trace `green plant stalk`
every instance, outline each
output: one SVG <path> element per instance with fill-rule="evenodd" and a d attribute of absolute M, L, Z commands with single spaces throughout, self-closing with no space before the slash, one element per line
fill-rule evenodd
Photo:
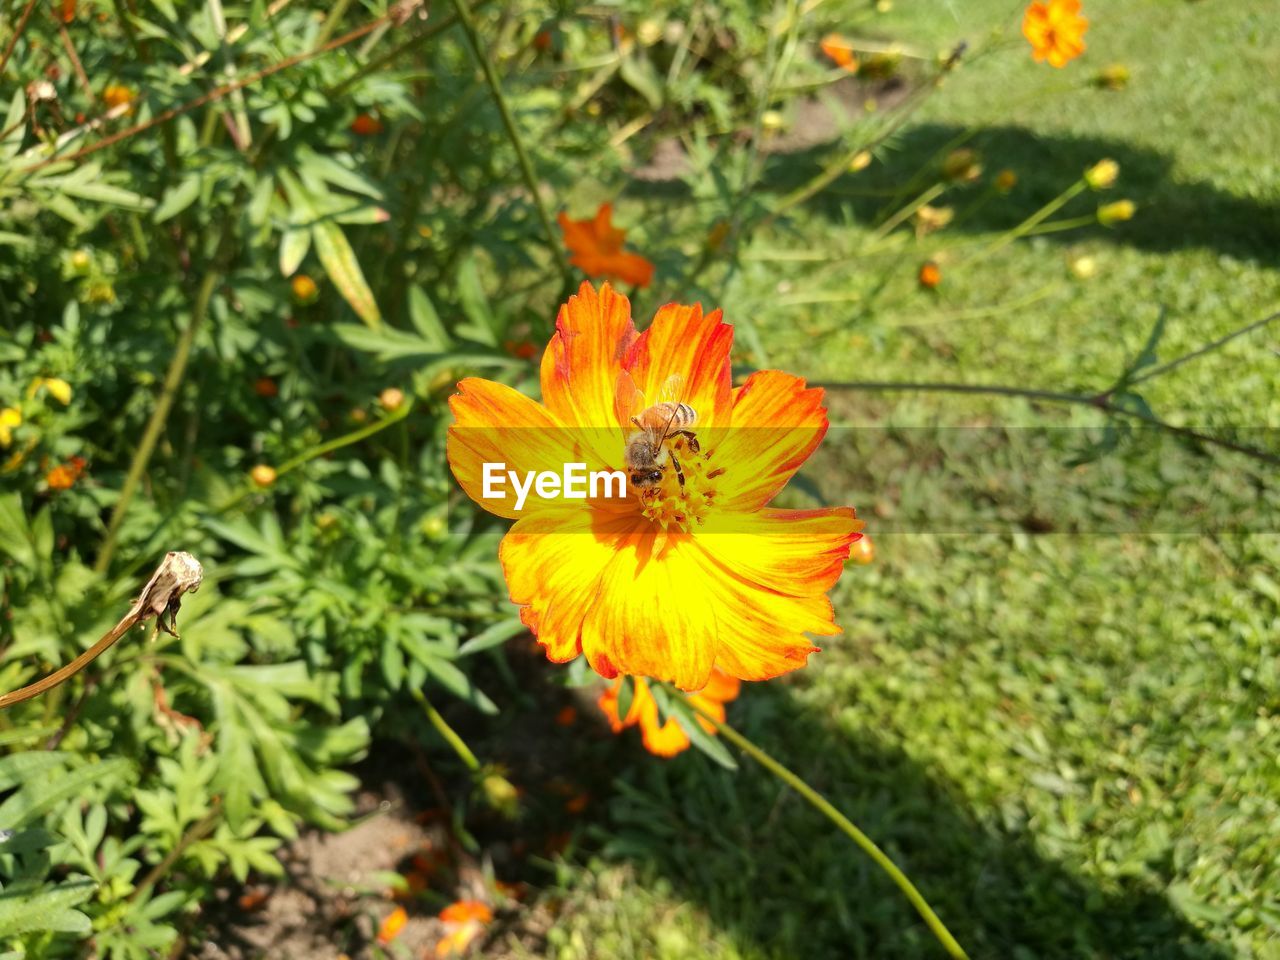
<path fill-rule="evenodd" d="M 1087 182 L 1081 178 L 1044 206 L 1023 221 L 1000 236 L 988 247 L 977 252 L 971 257 L 960 262 L 966 265 L 972 265 L 994 254 L 1018 239 L 1027 235 L 1045 220 L 1064 206 L 1087 188 Z"/>
<path fill-rule="evenodd" d="M 868 242 L 868 246 L 872 247 L 890 233 L 898 226 L 944 192 L 946 188 L 946 184 L 938 183 L 927 189 L 914 200 L 905 205 L 875 230 Z"/>
<path fill-rule="evenodd" d="M 419 689 L 413 688 L 411 692 L 412 697 L 421 705 L 430 723 L 442 736 L 468 769 L 473 773 L 479 772 L 481 764 L 462 738 L 453 729 Z"/>
<path fill-rule="evenodd" d="M 466 0 L 452 0 L 454 9 L 466 35 L 470 46 L 484 74 L 506 131 L 516 153 L 525 185 L 530 194 L 546 237 L 549 249 L 566 278 L 570 276 L 567 262 L 563 254 L 561 239 L 539 190 L 538 183 L 531 161 L 502 90 L 496 69 L 480 43 L 476 24 Z"/>
<path fill-rule="evenodd" d="M 699 706 L 695 700 L 688 700 L 689 704 L 704 718 L 714 725 L 718 733 L 744 753 L 750 756 L 824 815 L 844 833 L 886 873 L 912 904 L 949 955 L 960 960 L 967 960 L 967 954 L 908 877 L 874 842 L 823 796 L 800 777 L 746 737 Z"/>
<path fill-rule="evenodd" d="M 204 321 L 213 292 L 219 280 L 218 272 L 212 270 L 205 275 L 199 288 L 190 321 L 180 337 L 157 402 L 133 457 L 123 486 L 112 512 L 104 541 L 93 568 L 96 573 L 103 574 L 109 567 L 117 547 L 120 527 L 149 463 L 183 379 L 195 338 Z"/>
<path fill-rule="evenodd" d="M 336 0 L 332 7 L 326 16 L 313 46 L 322 46 L 330 40 L 350 5 L 351 0 Z"/>
<path fill-rule="evenodd" d="M 179 841 L 166 855 L 162 860 L 153 867 L 129 896 L 129 902 L 135 902 L 142 894 L 165 876 L 191 845 L 212 833 L 221 821 L 223 810 L 219 798 L 214 798 L 214 808 L 199 821 L 187 830 Z"/>

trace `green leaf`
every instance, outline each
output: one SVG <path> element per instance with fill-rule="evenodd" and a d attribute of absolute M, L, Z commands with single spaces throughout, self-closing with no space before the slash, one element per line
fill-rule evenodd
<path fill-rule="evenodd" d="M 92 925 L 88 917 L 72 908 L 90 898 L 97 889 L 97 884 L 90 880 L 78 880 L 65 883 L 51 889 L 34 890 L 15 885 L 0 893 L 0 937 L 13 937 L 23 933 L 46 931 L 85 936 L 92 932 Z"/>
<path fill-rule="evenodd" d="M 345 235 L 336 223 L 325 221 L 313 223 L 311 233 L 317 255 L 334 285 L 359 317 L 370 327 L 376 329 L 381 326 L 381 315 L 355 255 Z"/>
<path fill-rule="evenodd" d="M 80 793 L 91 784 L 111 779 L 128 771 L 130 764 L 124 757 L 96 762 L 66 773 L 59 771 L 49 776 L 26 782 L 17 792 L 0 804 L 0 829 L 18 829 L 64 801 Z"/>
<path fill-rule="evenodd" d="M 496 647 L 515 637 L 528 632 L 528 628 L 518 617 L 492 625 L 474 637 L 468 640 L 459 648 L 458 656 L 463 657 Z"/>
<path fill-rule="evenodd" d="M 421 659 L 429 671 L 431 677 L 460 699 L 470 703 L 482 712 L 488 714 L 495 714 L 499 711 L 495 703 L 474 685 L 469 677 L 454 664 L 446 660 L 435 657 L 426 657 Z"/>
<path fill-rule="evenodd" d="M 422 339 L 440 351 L 447 349 L 452 344 L 452 338 L 441 321 L 432 301 L 421 287 L 415 284 L 409 286 L 408 295 L 409 318 Z"/>
<path fill-rule="evenodd" d="M 279 257 L 279 265 L 282 275 L 286 277 L 292 276 L 300 266 L 311 246 L 311 232 L 307 228 L 289 227 L 284 230 L 282 236 Z"/>
<path fill-rule="evenodd" d="M 718 764 L 730 770 L 737 770 L 737 764 L 725 745 L 718 737 L 706 731 L 699 721 L 699 716 L 683 696 L 676 695 L 669 698 L 669 712 L 689 737 L 692 745 Z"/>
<path fill-rule="evenodd" d="M 138 194 L 118 187 L 100 183 L 82 183 L 63 181 L 62 188 L 65 193 L 79 198 L 113 205 L 128 209 L 143 211 L 152 209 L 153 201 Z"/>
<path fill-rule="evenodd" d="M 158 224 L 172 218 L 194 203 L 199 195 L 201 186 L 201 179 L 199 175 L 193 174 L 174 186 L 166 190 L 153 214 L 153 221 Z"/>
<path fill-rule="evenodd" d="M 0 550 L 7 554 L 21 566 L 29 568 L 34 567 L 36 559 L 26 518 L 19 494 L 15 492 L 11 495 L 0 497 Z"/>
<path fill-rule="evenodd" d="M 501 333 L 500 326 L 493 313 L 480 281 L 478 269 L 474 257 L 467 257 L 459 266 L 457 276 L 458 293 L 463 311 L 469 322 L 465 327 L 460 327 L 458 332 L 468 334 L 471 339 L 496 347 Z"/>

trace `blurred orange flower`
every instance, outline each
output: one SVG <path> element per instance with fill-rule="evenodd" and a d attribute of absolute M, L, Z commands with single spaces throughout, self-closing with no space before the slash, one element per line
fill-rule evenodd
<path fill-rule="evenodd" d="M 377 118 L 367 113 L 359 113 L 350 125 L 350 130 L 358 136 L 371 136 L 381 133 L 384 128 L 382 122 Z"/>
<path fill-rule="evenodd" d="M 571 726 L 576 722 L 577 716 L 577 711 L 575 707 L 571 705 L 567 705 L 560 710 L 556 715 L 555 720 L 556 724 L 562 726 Z"/>
<path fill-rule="evenodd" d="M 609 278 L 640 287 L 648 287 L 652 280 L 655 265 L 638 254 L 623 250 L 626 232 L 611 225 L 612 205 L 607 203 L 601 205 L 594 217 L 581 220 L 572 220 L 563 211 L 558 218 L 566 245 L 571 254 L 570 263 L 580 268 L 590 277 Z"/>
<path fill-rule="evenodd" d="M 135 96 L 134 92 L 128 87 L 118 84 L 109 84 L 103 89 L 102 98 L 108 108 L 113 108 L 131 103 Z"/>
<path fill-rule="evenodd" d="M 1036 62 L 1048 61 L 1053 67 L 1060 68 L 1083 53 L 1085 49 L 1084 35 L 1088 27 L 1088 19 L 1080 15 L 1081 0 L 1045 0 L 1045 2 L 1033 2 L 1027 7 L 1023 22 L 1023 34 L 1033 47 L 1033 56 Z"/>
<path fill-rule="evenodd" d="M 260 377 L 255 380 L 254 387 L 254 392 L 259 396 L 265 398 L 273 398 L 277 396 L 279 392 L 278 386 L 272 378 L 268 377 Z"/>
<path fill-rule="evenodd" d="M 384 945 L 388 944 L 400 934 L 407 922 L 408 916 L 406 910 L 398 905 L 381 923 L 377 937 L 378 942 Z"/>
<path fill-rule="evenodd" d="M 304 305 L 314 302 L 318 295 L 318 287 L 314 280 L 304 273 L 297 273 L 291 280 L 291 291 L 296 301 Z"/>
<path fill-rule="evenodd" d="M 934 261 L 928 261 L 920 267 L 918 275 L 918 281 L 921 287 L 928 289 L 934 289 L 941 283 L 942 275 L 939 265 Z"/>
<path fill-rule="evenodd" d="M 54 467 L 46 474 L 46 482 L 51 490 L 63 490 L 70 489 L 76 482 L 86 467 L 86 462 L 83 458 L 76 456 L 65 463 Z"/>
<path fill-rule="evenodd" d="M 865 565 L 873 562 L 875 558 L 875 547 L 870 537 L 864 535 L 861 539 L 854 544 L 851 550 L 849 558 L 851 562 Z"/>
<path fill-rule="evenodd" d="M 453 474 L 468 496 L 489 512 L 515 520 L 498 552 L 513 601 L 552 662 L 568 662 L 584 652 L 593 670 L 610 680 L 624 673 L 671 681 L 684 690 L 702 690 L 715 668 L 738 679 L 764 680 L 801 667 L 816 649 L 807 636 L 839 634 L 828 596 L 863 525 L 851 507 L 782 511 L 767 506 L 823 440 L 828 424 L 822 389 L 808 389 L 803 379 L 775 370 L 755 371 L 736 389 L 731 380 L 732 327 L 699 306 L 665 305 L 642 335 L 634 329 L 629 302 L 606 284 L 599 292 L 585 282 L 559 313 L 556 332 L 541 360 L 541 404 L 498 382 L 464 378 L 449 403 L 456 422 L 449 428 L 447 452 Z M 504 464 L 520 478 L 544 471 L 560 475 L 571 462 L 624 474 L 624 494 L 572 500 L 541 496 L 524 501 L 487 489 L 485 465 Z M 627 448 L 641 438 L 633 418 L 674 386 L 696 419 L 698 443 L 668 434 L 660 442 L 656 477 L 628 472 Z M 679 471 L 667 468 L 678 449 Z"/>
<path fill-rule="evenodd" d="M 612 686 L 602 693 L 597 702 L 607 717 L 614 732 L 619 733 L 624 729 L 638 724 L 641 729 L 643 744 L 648 751 L 658 756 L 671 757 L 687 749 L 692 743 L 676 719 L 669 717 L 662 723 L 657 704 L 645 679 L 635 676 L 633 697 L 625 719 L 620 719 L 618 702 L 620 690 L 625 678 L 619 677 Z M 740 680 L 714 670 L 709 682 L 702 690 L 685 695 L 690 702 L 723 722 L 725 718 L 725 704 L 737 698 L 740 690 Z M 698 717 L 699 724 L 709 733 L 715 733 L 715 727 L 706 719 Z"/>
<path fill-rule="evenodd" d="M 838 66 L 849 72 L 857 72 L 859 64 L 851 46 L 847 40 L 837 33 L 830 33 L 823 37 L 820 42 L 821 51 Z"/>
<path fill-rule="evenodd" d="M 493 919 L 493 914 L 488 906 L 477 901 L 458 901 L 446 907 L 440 912 L 439 917 L 444 926 L 445 936 L 436 944 L 436 956 L 440 958 L 462 954 L 471 943 Z"/>

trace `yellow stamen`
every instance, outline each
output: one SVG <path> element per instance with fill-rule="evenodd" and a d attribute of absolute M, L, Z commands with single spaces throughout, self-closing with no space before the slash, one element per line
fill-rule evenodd
<path fill-rule="evenodd" d="M 725 472 L 723 468 L 714 468 L 711 462 L 714 451 L 704 450 L 694 453 L 689 449 L 684 437 L 678 437 L 669 445 L 680 463 L 684 477 L 683 487 L 673 465 L 669 462 L 659 485 L 640 489 L 640 496 L 643 515 L 666 531 L 688 532 L 693 524 L 701 525 L 714 502 L 716 491 L 715 480 Z"/>

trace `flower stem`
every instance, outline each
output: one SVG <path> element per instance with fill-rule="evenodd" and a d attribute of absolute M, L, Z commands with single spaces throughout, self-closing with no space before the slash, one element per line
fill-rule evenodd
<path fill-rule="evenodd" d="M 114 557 L 121 525 L 148 465 L 184 376 L 195 337 L 203 323 L 214 290 L 219 279 L 218 271 L 210 270 L 204 277 L 198 292 L 191 317 L 179 340 L 154 409 L 135 452 L 119 496 L 113 509 L 104 541 L 93 568 L 96 573 L 105 573 Z"/>
<path fill-rule="evenodd" d="M 459 21 L 463 28 L 473 53 L 481 67 L 507 133 L 516 153 L 526 187 L 530 194 L 546 237 L 550 249 L 561 269 L 568 277 L 568 268 L 562 253 L 560 238 L 540 191 L 537 179 L 521 136 L 502 90 L 499 77 L 491 60 L 481 45 L 476 24 L 466 0 L 451 0 Z"/>
<path fill-rule="evenodd" d="M 420 704 L 432 725 L 446 741 L 471 772 L 475 773 L 480 769 L 481 764 L 462 738 L 453 729 L 419 689 L 413 688 L 411 692 L 412 697 Z"/>
<path fill-rule="evenodd" d="M 740 733 L 701 708 L 695 700 L 689 700 L 690 705 L 715 726 L 720 734 L 767 769 L 772 774 L 800 795 L 839 828 L 889 876 L 915 908 L 938 940 L 951 957 L 967 960 L 967 954 L 907 876 L 874 842 L 823 796 L 796 774 Z"/>

